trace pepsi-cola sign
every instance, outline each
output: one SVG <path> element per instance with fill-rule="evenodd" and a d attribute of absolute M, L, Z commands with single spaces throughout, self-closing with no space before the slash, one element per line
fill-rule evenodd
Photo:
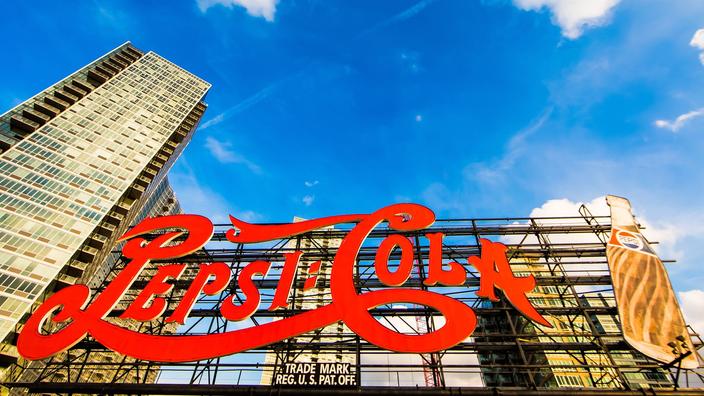
<path fill-rule="evenodd" d="M 213 237 L 213 222 L 202 216 L 189 214 L 147 218 L 120 238 L 125 242 L 123 254 L 130 262 L 90 304 L 90 289 L 84 285 L 74 285 L 61 290 L 50 297 L 35 311 L 23 328 L 17 343 L 19 354 L 30 360 L 45 359 L 68 349 L 89 335 L 110 350 L 139 359 L 162 362 L 188 362 L 224 356 L 263 346 L 321 328 L 340 321 L 366 341 L 386 350 L 410 353 L 429 353 L 447 349 L 466 339 L 476 330 L 477 318 L 471 307 L 453 298 L 428 290 L 401 288 L 411 275 L 415 261 L 412 241 L 400 233 L 427 229 L 435 222 L 435 215 L 429 208 L 415 204 L 395 204 L 369 214 L 340 215 L 288 224 L 264 225 L 250 224 L 231 217 L 233 228 L 225 234 L 230 242 L 246 244 L 276 240 L 343 223 L 356 223 L 340 244 L 333 262 L 330 278 L 331 302 L 318 308 L 265 324 L 221 333 L 202 335 L 160 335 L 144 334 L 109 322 L 105 319 L 151 260 L 176 261 L 201 249 Z M 531 305 L 525 294 L 536 286 L 534 276 L 516 277 L 511 271 L 503 244 L 482 238 L 480 255 L 467 257 L 467 263 L 452 262 L 447 269 L 442 263 L 442 233 L 428 231 L 429 251 L 426 285 L 462 286 L 466 282 L 468 265 L 474 266 L 481 275 L 477 296 L 497 301 L 496 289 L 500 289 L 507 300 L 528 318 L 543 326 L 551 326 Z M 378 306 L 395 303 L 410 303 L 432 308 L 445 317 L 445 324 L 439 329 L 420 335 L 403 334 L 383 326 L 368 311 Z M 169 264 L 161 266 L 120 317 L 136 321 L 150 321 L 161 318 L 168 304 L 162 296 L 173 287 L 167 280 L 180 278 L 187 264 Z M 231 282 L 231 270 L 225 263 L 216 262 L 201 265 L 175 310 L 164 321 L 184 324 L 199 295 L 215 295 L 224 291 Z M 238 305 L 230 295 L 219 308 L 219 315 L 230 321 L 240 321 L 250 317 L 261 305 L 261 295 L 253 279 L 266 275 L 272 265 L 268 261 L 255 261 L 246 265 L 236 278 L 237 286 L 246 299 Z M 371 231 L 384 222 L 398 233 L 387 236 L 377 248 L 374 266 L 377 278 L 389 288 L 358 293 L 353 280 L 358 252 Z M 285 308 L 304 252 L 283 253 L 284 264 L 272 302 L 267 309 L 272 311 Z M 393 270 L 389 268 L 389 255 L 398 248 L 402 255 L 398 267 Z M 49 335 L 42 330 L 46 321 L 65 324 Z M 142 236 L 161 232 L 157 238 L 147 241 Z M 314 287 L 316 281 L 313 275 L 303 287 Z M 307 271 L 311 275 L 317 271 L 314 262 Z"/>

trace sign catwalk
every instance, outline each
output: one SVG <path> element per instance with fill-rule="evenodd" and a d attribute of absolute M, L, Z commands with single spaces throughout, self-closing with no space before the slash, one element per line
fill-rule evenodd
<path fill-rule="evenodd" d="M 680 308 L 663 263 L 640 232 L 631 211 L 631 205 L 627 199 L 610 195 L 606 198 L 611 210 L 612 232 L 607 247 L 607 257 L 624 337 L 629 344 L 645 355 L 667 364 L 674 360 L 671 343 L 680 343 L 683 339 L 691 352 L 695 350 L 686 327 Z M 694 353 L 681 360 L 681 368 L 698 368 L 698 362 Z"/>
<path fill-rule="evenodd" d="M 475 296 L 497 302 L 501 296 L 523 315 L 540 326 L 553 327 L 535 308 L 527 296 L 536 286 L 534 275 L 516 276 L 509 265 L 506 245 L 486 239 L 479 239 L 479 254 L 466 257 L 466 262 L 443 262 L 443 233 L 429 229 L 435 222 L 435 214 L 428 208 L 415 204 L 394 204 L 368 214 L 339 215 L 286 224 L 252 224 L 230 217 L 233 227 L 226 232 L 227 240 L 239 244 L 252 244 L 288 238 L 338 224 L 354 224 L 337 249 L 330 274 L 330 303 L 272 322 L 220 333 L 192 335 L 150 335 L 119 326 L 106 319 L 151 261 L 164 262 L 119 317 L 145 323 L 166 315 L 167 302 L 163 296 L 173 288 L 170 281 L 181 277 L 188 265 L 178 261 L 203 248 L 213 237 L 214 224 L 206 217 L 189 214 L 147 218 L 122 236 L 123 254 L 129 262 L 101 293 L 91 297 L 90 289 L 83 285 L 70 286 L 49 297 L 32 315 L 19 335 L 17 347 L 20 354 L 30 360 L 46 359 L 72 347 L 89 335 L 107 348 L 137 359 L 160 362 L 188 362 L 230 355 L 261 347 L 341 322 L 364 340 L 383 349 L 404 353 L 432 353 L 450 348 L 471 337 L 478 323 L 473 308 L 459 300 L 432 290 L 404 287 L 414 270 L 417 260 L 414 244 L 405 233 L 427 230 L 427 271 L 421 280 L 425 286 L 465 287 L 470 265 L 480 274 Z M 643 354 L 666 363 L 673 362 L 672 342 L 677 341 L 694 350 L 686 326 L 663 264 L 638 230 L 626 199 L 608 196 L 612 217 L 611 237 L 607 247 L 607 256 L 624 335 L 627 342 Z M 202 264 L 180 300 L 164 321 L 184 324 L 201 294 L 214 295 L 237 288 L 245 299 L 236 301 L 234 292 L 219 304 L 219 314 L 227 321 L 243 321 L 262 308 L 271 311 L 288 309 L 297 274 L 306 273 L 310 276 L 302 285 L 303 290 L 315 288 L 320 260 L 303 269 L 304 251 L 281 253 L 283 263 L 270 305 L 262 304 L 262 295 L 255 279 L 266 277 L 272 267 L 272 262 L 260 260 L 249 263 L 233 278 L 231 268 L 223 262 Z M 405 334 L 385 326 L 375 318 L 372 309 L 397 303 L 408 303 L 430 308 L 444 317 L 444 326 L 422 334 Z M 376 249 L 373 268 L 377 279 L 386 287 L 364 291 L 355 286 L 355 268 L 360 251 L 373 230 L 384 223 L 389 231 Z M 335 371 L 333 380 L 309 368 L 310 381 L 346 382 L 350 373 Z M 698 363 L 694 354 L 682 357 L 681 367 L 696 368 Z M 294 365 L 290 375 L 300 374 Z M 292 378 L 286 376 L 278 379 L 285 382 Z"/>

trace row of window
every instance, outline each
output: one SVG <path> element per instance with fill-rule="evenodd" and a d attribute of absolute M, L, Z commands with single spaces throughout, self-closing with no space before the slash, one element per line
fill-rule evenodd
<path fill-rule="evenodd" d="M 20 256 L 3 251 L 0 251 L 0 270 L 14 275 L 38 281 L 47 284 L 56 273 L 57 269 L 31 258 Z"/>
<path fill-rule="evenodd" d="M 75 202 L 88 208 L 100 211 L 107 211 L 111 206 L 107 206 L 103 197 L 99 197 L 94 194 L 83 193 L 80 189 L 68 186 L 65 184 L 45 177 L 29 170 L 15 166 L 0 159 L 0 173 L 7 175 L 27 185 L 39 188 L 65 199 L 72 198 Z"/>
<path fill-rule="evenodd" d="M 0 190 L 8 193 L 13 196 L 19 196 L 30 201 L 37 202 L 56 211 L 62 212 L 70 216 L 75 216 L 89 223 L 96 223 L 101 219 L 104 214 L 81 206 L 68 200 L 56 197 L 39 189 L 27 186 L 13 180 L 0 178 Z"/>
<path fill-rule="evenodd" d="M 0 211 L 0 229 L 8 230 L 22 235 L 28 238 L 46 243 L 50 243 L 62 249 L 68 249 L 69 246 L 73 246 L 82 242 L 82 238 L 61 228 L 56 228 L 43 223 L 39 223 L 18 215 Z"/>
<path fill-rule="evenodd" d="M 65 130 L 69 129 L 69 125 L 56 125 L 60 128 L 56 128 L 49 126 L 43 129 L 44 134 L 39 134 L 35 133 L 31 142 L 42 146 L 48 148 L 51 143 L 54 146 L 59 145 L 59 148 L 52 151 L 63 154 L 70 154 L 76 157 L 81 156 L 82 162 L 86 164 L 95 164 L 97 169 L 99 169 L 108 175 L 112 175 L 123 181 L 127 179 L 135 172 L 126 170 L 104 159 L 101 161 L 95 153 L 103 147 L 110 147 L 105 145 L 86 144 L 73 135 L 67 133 Z M 64 140 L 61 144 L 55 141 L 59 139 Z"/>
<path fill-rule="evenodd" d="M 71 254 L 64 251 L 41 244 L 16 235 L 11 234 L 0 230 L 0 247 L 8 251 L 12 251 L 25 256 L 32 257 L 49 262 L 49 261 L 61 265 L 69 258 Z"/>
<path fill-rule="evenodd" d="M 35 219 L 43 223 L 52 224 L 58 227 L 62 227 L 71 232 L 80 233 L 90 229 L 94 226 L 79 219 L 56 211 L 47 209 L 42 205 L 0 192 L 0 207 L 8 211 L 19 213 L 23 213 L 26 217 Z"/>
<path fill-rule="evenodd" d="M 10 296 L 0 296 L 0 315 L 15 320 L 19 319 L 23 314 L 25 310 L 29 307 L 30 303 L 18 299 Z M 14 326 L 14 322 L 10 321 L 0 317 L 0 329 L 6 329 L 9 325 L 9 329 L 12 329 Z"/>
<path fill-rule="evenodd" d="M 78 184 L 84 190 L 88 192 L 110 197 L 114 197 L 116 192 L 119 192 L 119 183 L 114 177 L 105 174 L 93 168 L 88 168 L 83 164 L 77 162 L 69 158 L 49 152 L 35 145 L 23 142 L 14 147 L 18 150 L 12 150 L 5 153 L 4 158 L 13 163 L 21 165 L 36 172 L 43 173 L 50 175 L 56 175 L 56 180 L 61 180 L 68 184 L 73 183 Z M 90 187 L 84 184 L 83 180 L 90 180 Z"/>
<path fill-rule="evenodd" d="M 192 89 L 200 88 L 204 86 L 210 87 L 210 84 L 193 74 L 173 63 L 155 53 L 149 53 L 139 60 L 147 64 L 158 64 L 162 65 L 165 64 L 172 68 L 176 70 L 179 74 L 187 76 L 186 85 L 192 86 Z"/>
<path fill-rule="evenodd" d="M 32 299 L 38 295 L 43 288 L 43 286 L 35 282 L 25 280 L 0 272 L 0 292 L 4 292 L 16 296 L 23 298 L 28 298 Z"/>

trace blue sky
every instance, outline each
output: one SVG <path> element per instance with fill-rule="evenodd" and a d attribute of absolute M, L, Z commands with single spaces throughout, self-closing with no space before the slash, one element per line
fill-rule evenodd
<path fill-rule="evenodd" d="M 598 0 L 590 1 L 550 0 L 434 0 L 341 1 L 325 0 L 193 0 L 173 2 L 139 1 L 34 2 L 9 2 L 4 5 L 6 18 L 0 28 L 6 57 L 0 68 L 0 104 L 6 110 L 128 39 L 143 50 L 152 50 L 212 83 L 206 115 L 197 134 L 171 174 L 173 183 L 185 209 L 223 221 L 228 212 L 252 221 L 288 221 L 295 215 L 306 217 L 369 211 L 394 202 L 409 201 L 427 204 L 441 217 L 525 216 L 542 207 L 540 213 L 561 214 L 609 193 L 629 197 L 641 219 L 649 226 L 645 234 L 660 240 L 662 256 L 679 260 L 667 266 L 688 312 L 704 313 L 702 247 L 704 243 L 704 139 L 704 31 L 704 2 L 696 0 Z M 704 314 L 689 313 L 690 319 L 704 326 Z"/>

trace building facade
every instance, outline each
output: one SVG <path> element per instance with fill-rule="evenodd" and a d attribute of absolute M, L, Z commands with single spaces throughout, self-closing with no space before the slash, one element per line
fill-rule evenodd
<path fill-rule="evenodd" d="M 125 43 L 0 116 L 0 292 L 0 336 L 3 340 L 1 362 L 6 366 L 17 361 L 15 339 L 23 322 L 37 305 L 56 290 L 77 283 L 100 283 L 109 275 L 108 259 L 118 237 L 140 216 L 153 193 L 163 188 L 166 173 L 190 139 L 206 107 L 203 101 L 210 84 L 152 52 L 144 53 L 129 43 Z"/>

